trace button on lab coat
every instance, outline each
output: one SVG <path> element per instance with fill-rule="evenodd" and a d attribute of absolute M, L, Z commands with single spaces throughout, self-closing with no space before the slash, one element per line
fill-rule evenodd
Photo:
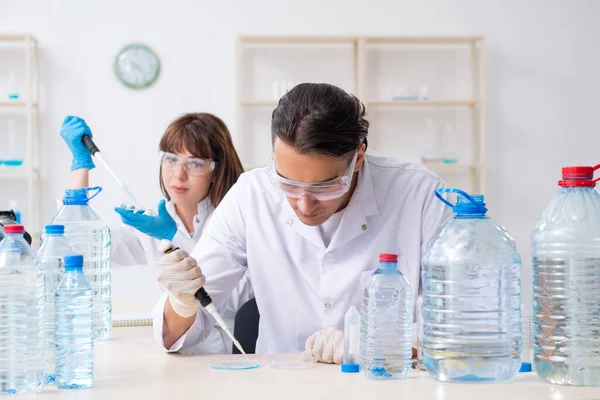
<path fill-rule="evenodd" d="M 301 352 L 309 335 L 330 325 L 343 329 L 344 315 L 352 304 L 360 310 L 362 286 L 378 265 L 378 254 L 395 253 L 399 255 L 398 267 L 410 283 L 414 300 L 421 291 L 420 276 L 420 260 L 429 240 L 450 213 L 448 208 L 434 196 L 434 190 L 444 186 L 438 176 L 421 166 L 398 161 L 369 152 L 359 173 L 357 186 L 328 247 L 324 245 L 319 228 L 305 225 L 299 221 L 283 193 L 273 185 L 263 168 L 244 173 L 218 207 L 198 244 L 192 253 L 207 278 L 206 289 L 218 308 L 222 307 L 235 286 L 249 272 L 260 314 L 259 336 L 256 353 L 284 353 Z M 185 349 L 196 345 L 208 336 L 214 324 L 211 315 L 200 309 L 191 328 L 172 346 L 172 350 Z M 413 326 L 413 345 L 416 345 L 416 322 Z M 163 323 L 161 314 L 154 322 Z"/>
<path fill-rule="evenodd" d="M 162 255 L 159 249 L 160 241 L 129 226 L 124 226 L 111 229 L 112 250 L 111 259 L 114 268 L 131 265 L 145 265 L 149 266 L 148 273 L 154 275 L 156 262 Z M 190 253 L 194 249 L 214 211 L 213 205 L 208 197 L 198 204 L 198 213 L 194 219 L 194 234 L 190 235 L 175 210 L 174 204 L 170 201 L 165 205 L 169 214 L 175 221 L 177 225 L 177 231 L 172 241 L 174 245 Z M 192 348 L 187 352 L 195 354 L 218 354 L 231 353 L 231 342 L 227 335 L 217 326 L 205 341 Z M 247 274 L 239 283 L 224 306 L 223 317 L 232 325 L 238 308 L 246 301 L 253 297 L 252 289 Z M 166 298 L 165 289 L 157 282 L 162 301 Z M 155 209 L 148 213 L 157 216 L 157 210 Z"/>

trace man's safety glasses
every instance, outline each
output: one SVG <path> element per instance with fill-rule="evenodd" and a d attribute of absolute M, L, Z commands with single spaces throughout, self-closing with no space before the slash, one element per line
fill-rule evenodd
<path fill-rule="evenodd" d="M 282 177 L 277 173 L 274 155 L 271 156 L 267 172 L 273 184 L 284 192 L 286 196 L 298 199 L 306 195 L 320 201 L 330 200 L 339 198 L 349 191 L 357 158 L 356 152 L 348 169 L 344 175 L 328 181 L 315 183 L 298 182 Z"/>
<path fill-rule="evenodd" d="M 192 158 L 180 159 L 174 154 L 166 152 L 161 153 L 161 167 L 167 171 L 174 171 L 178 165 L 183 165 L 184 169 L 188 175 L 197 176 L 205 175 L 215 170 L 216 163 L 214 161 L 197 158 Z"/>

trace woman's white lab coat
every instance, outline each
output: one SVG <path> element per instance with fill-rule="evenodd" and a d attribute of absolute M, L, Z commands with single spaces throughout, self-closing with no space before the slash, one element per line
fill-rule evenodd
<path fill-rule="evenodd" d="M 159 250 L 159 241 L 127 225 L 117 228 L 111 228 L 112 253 L 111 260 L 115 267 L 133 265 L 148 265 L 150 274 L 155 274 L 154 267 L 156 262 L 162 255 Z M 194 219 L 194 235 L 189 234 L 175 210 L 174 204 L 170 201 L 166 204 L 167 211 L 177 224 L 177 232 L 172 241 L 174 245 L 190 253 L 200 238 L 214 210 L 209 198 L 206 198 L 198 204 L 198 213 Z M 253 297 L 253 293 L 249 279 L 246 275 L 236 287 L 221 312 L 223 317 L 232 329 L 235 315 L 240 306 Z M 189 349 L 184 353 L 197 354 L 216 354 L 231 353 L 232 345 L 231 340 L 217 325 L 206 341 Z M 156 215 L 157 209 L 151 211 Z M 161 287 L 161 293 L 166 291 Z"/>
<path fill-rule="evenodd" d="M 297 217 L 280 189 L 273 186 L 265 169 L 256 169 L 243 174 L 218 207 L 198 244 L 192 253 L 207 278 L 205 287 L 216 305 L 225 304 L 232 291 L 249 271 L 260 315 L 257 353 L 290 353 L 303 351 L 307 336 L 331 325 L 343 329 L 344 317 L 350 306 L 360 307 L 363 284 L 378 266 L 378 254 L 383 253 L 398 253 L 398 268 L 410 282 L 413 300 L 421 293 L 420 269 L 422 253 L 439 226 L 452 211 L 434 196 L 434 191 L 444 185 L 439 177 L 422 166 L 377 155 L 369 151 L 359 173 L 357 186 L 328 245 L 324 243 L 319 227 L 304 225 Z M 169 350 L 174 351 L 190 348 L 203 341 L 213 325 L 211 317 L 204 310 L 200 310 L 193 325 Z M 162 328 L 162 314 L 154 314 L 155 328 Z M 164 346 L 161 329 L 157 329 L 157 341 Z M 158 311 L 164 302 L 164 295 L 156 306 Z M 418 331 L 416 318 L 412 333 Z"/>

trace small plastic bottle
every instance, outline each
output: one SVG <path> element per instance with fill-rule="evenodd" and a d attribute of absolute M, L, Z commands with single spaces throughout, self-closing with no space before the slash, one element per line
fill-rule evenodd
<path fill-rule="evenodd" d="M 56 383 L 59 389 L 79 389 L 92 387 L 93 382 L 93 349 L 94 345 L 93 320 L 93 310 L 92 289 L 83 272 L 83 256 L 79 254 L 72 254 L 64 257 L 65 272 L 57 288 L 55 296 L 56 312 Z"/>

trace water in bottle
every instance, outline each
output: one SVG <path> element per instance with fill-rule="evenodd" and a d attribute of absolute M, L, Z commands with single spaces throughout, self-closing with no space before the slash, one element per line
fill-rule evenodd
<path fill-rule="evenodd" d="M 413 302 L 409 283 L 397 267 L 397 254 L 381 254 L 379 258 L 380 266 L 371 276 L 364 290 L 361 309 L 360 340 L 359 350 L 360 358 L 360 371 L 367 377 L 373 379 L 403 379 L 409 374 L 412 360 L 412 336 Z"/>
<path fill-rule="evenodd" d="M 600 178 L 593 180 L 594 171 L 600 169 L 600 164 L 593 167 L 566 167 L 562 169 L 562 178 L 559 182 L 560 189 L 545 209 L 532 234 L 534 347 L 534 366 L 540 378 L 550 383 L 563 385 L 600 386 L 600 195 L 594 188 Z"/>
<path fill-rule="evenodd" d="M 45 364 L 46 383 L 54 383 L 55 379 L 55 295 L 57 286 L 64 272 L 64 265 L 63 260 L 65 255 L 73 253 L 64 236 L 64 226 L 60 225 L 46 225 L 44 239 L 37 253 L 35 263 L 36 267 L 44 273 L 45 289 L 45 298 L 44 302 L 45 306 L 45 330 L 47 342 Z"/>
<path fill-rule="evenodd" d="M 110 334 L 112 321 L 110 255 L 111 251 L 110 230 L 89 206 L 87 202 L 100 192 L 101 188 L 92 188 L 72 190 L 66 190 L 63 205 L 57 213 L 51 220 L 50 224 L 59 224 L 64 225 L 65 229 L 64 235 L 73 251 L 84 256 L 84 273 L 93 290 L 95 340 L 106 340 Z M 95 194 L 88 198 L 87 193 L 93 190 L 98 190 Z"/>
<path fill-rule="evenodd" d="M 505 230 L 488 217 L 484 197 L 480 195 L 471 195 L 456 189 L 439 189 L 435 195 L 452 208 L 456 215 L 441 228 L 429 244 L 422 260 L 423 304 L 423 362 L 431 376 L 440 381 L 473 382 L 500 381 L 510 380 L 518 371 L 521 363 L 520 282 L 521 260 L 513 240 Z M 441 196 L 448 192 L 459 193 L 458 201 L 455 206 Z"/>
<path fill-rule="evenodd" d="M 23 237 L 24 229 L 22 225 L 4 225 L 5 238 L 0 242 L 0 394 L 21 394 L 37 392 L 41 390 L 44 380 L 45 337 L 43 328 L 44 320 L 44 278 L 42 273 L 34 264 L 34 252 Z"/>
<path fill-rule="evenodd" d="M 65 272 L 57 288 L 56 295 L 56 383 L 59 389 L 79 389 L 91 387 L 93 382 L 93 310 L 92 289 L 82 270 L 84 258 L 78 254 L 65 256 Z"/>

